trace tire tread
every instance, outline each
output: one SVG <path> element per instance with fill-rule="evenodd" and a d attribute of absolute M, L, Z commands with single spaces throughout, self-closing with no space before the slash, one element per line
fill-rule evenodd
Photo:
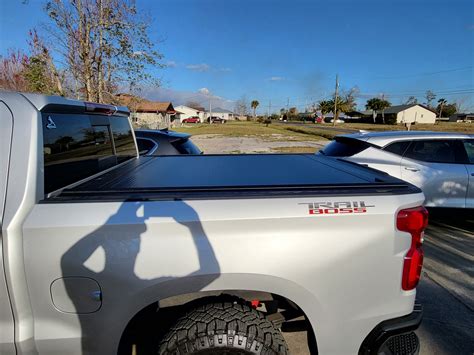
<path fill-rule="evenodd" d="M 242 353 L 267 355 L 288 354 L 288 348 L 282 335 L 263 314 L 245 304 L 230 300 L 203 304 L 189 311 L 177 321 L 160 343 L 159 350 L 159 355 L 178 354 L 186 354 L 203 352 L 207 350 L 211 352 L 219 353 L 219 349 L 225 344 L 229 345 L 226 349 L 242 350 Z"/>

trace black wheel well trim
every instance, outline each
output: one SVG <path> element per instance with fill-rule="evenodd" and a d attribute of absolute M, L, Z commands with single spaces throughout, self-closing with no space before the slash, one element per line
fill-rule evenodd
<path fill-rule="evenodd" d="M 253 293 L 263 295 L 268 295 L 275 299 L 285 302 L 289 306 L 301 312 L 304 316 L 307 324 L 308 340 L 308 345 L 311 355 L 318 355 L 318 350 L 316 336 L 311 323 L 303 310 L 299 307 L 297 303 L 286 297 L 278 294 L 263 291 L 251 290 L 224 289 L 222 290 L 202 291 L 186 293 L 175 295 L 159 300 L 153 302 L 145 306 L 133 315 L 133 317 L 129 320 L 122 333 L 119 345 L 119 354 L 127 352 L 120 351 L 126 341 L 125 337 L 132 329 L 134 323 L 152 314 L 157 316 L 160 321 L 164 310 L 178 310 L 173 315 L 173 319 L 177 319 L 182 314 L 191 308 L 210 302 L 226 300 L 237 302 L 248 302 L 251 300 L 242 298 L 242 293 Z M 187 298 L 183 303 L 179 302 L 175 305 L 170 305 L 173 301 L 180 298 Z M 160 307 L 160 303 L 168 302 L 167 307 Z"/>

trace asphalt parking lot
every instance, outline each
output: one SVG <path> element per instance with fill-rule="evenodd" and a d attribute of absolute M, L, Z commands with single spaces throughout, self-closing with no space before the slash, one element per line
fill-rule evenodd
<path fill-rule="evenodd" d="M 425 255 L 423 277 L 418 289 L 418 301 L 424 305 L 424 318 L 421 326 L 417 332 L 421 342 L 421 354 L 474 354 L 474 213 L 469 214 L 464 211 L 431 211 L 430 223 L 425 236 Z"/>
<path fill-rule="evenodd" d="M 474 213 L 469 213 L 465 211 L 454 211 L 438 210 L 430 212 L 430 224 L 425 234 L 424 251 L 425 249 L 424 269 L 421 281 L 418 287 L 417 300 L 424 306 L 424 318 L 421 326 L 417 331 L 421 346 L 420 355 L 464 355 L 474 355 Z M 294 333 L 284 333 L 292 354 L 309 354 L 306 345 L 306 335 L 303 331 Z"/>

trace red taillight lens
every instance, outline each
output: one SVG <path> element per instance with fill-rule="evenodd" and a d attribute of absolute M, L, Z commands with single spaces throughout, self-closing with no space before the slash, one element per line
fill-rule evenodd
<path fill-rule="evenodd" d="M 404 262 L 402 278 L 402 290 L 411 290 L 415 288 L 419 281 L 421 273 L 423 261 L 423 251 L 421 247 L 422 246 L 424 231 L 428 223 L 428 212 L 424 207 L 420 206 L 414 208 L 406 209 L 399 211 L 397 217 L 397 228 L 398 230 L 410 233 L 412 237 L 411 246 L 404 258 Z"/>

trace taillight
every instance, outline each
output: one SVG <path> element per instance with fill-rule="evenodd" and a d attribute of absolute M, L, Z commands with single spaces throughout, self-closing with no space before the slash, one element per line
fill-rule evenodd
<path fill-rule="evenodd" d="M 404 262 L 402 278 L 402 290 L 411 290 L 415 288 L 419 281 L 421 273 L 423 261 L 423 252 L 422 247 L 424 231 L 428 223 L 428 211 L 422 206 L 401 210 L 397 214 L 397 228 L 398 230 L 410 233 L 412 237 L 411 246 L 404 258 Z"/>

